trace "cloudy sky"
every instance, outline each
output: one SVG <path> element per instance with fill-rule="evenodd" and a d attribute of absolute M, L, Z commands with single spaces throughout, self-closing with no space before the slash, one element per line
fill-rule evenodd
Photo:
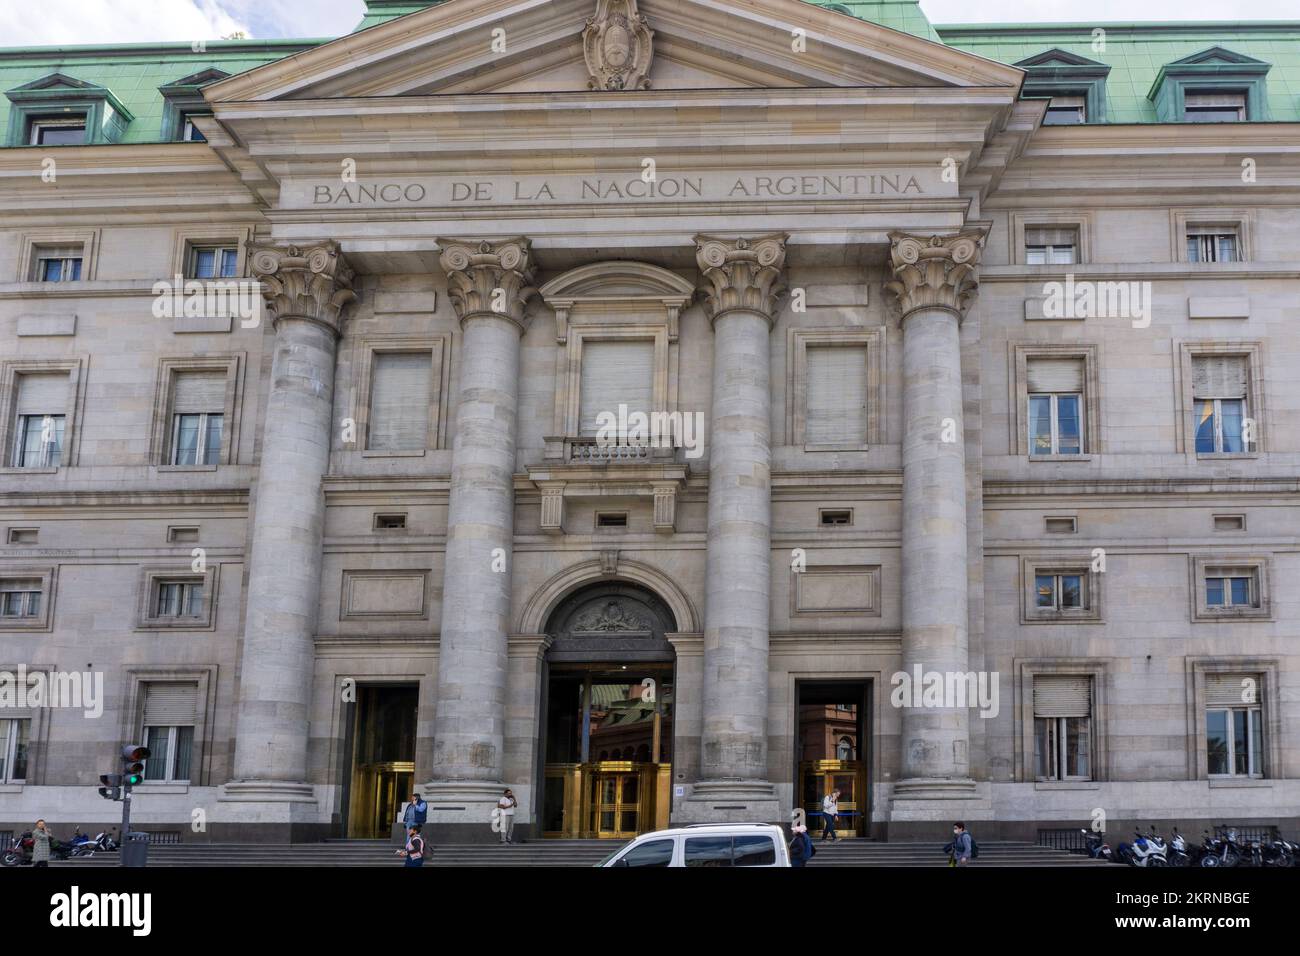
<path fill-rule="evenodd" d="M 11 46 L 210 39 L 241 31 L 256 38 L 336 36 L 350 31 L 362 17 L 364 0 L 94 0 L 0 0 L 0 47 Z M 1139 5 L 1130 0 L 922 0 L 922 7 L 934 23 L 1051 21 L 1205 20 L 1300 19 L 1298 0 L 1235 0 L 1226 10 L 1222 0 L 1145 0 Z"/>

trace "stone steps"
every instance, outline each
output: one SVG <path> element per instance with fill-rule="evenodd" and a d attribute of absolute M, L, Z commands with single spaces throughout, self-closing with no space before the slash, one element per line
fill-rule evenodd
<path fill-rule="evenodd" d="M 400 867 L 394 845 L 386 841 L 333 841 L 309 844 L 193 844 L 150 847 L 149 865 L 155 867 L 227 867 L 260 866 L 314 867 Z M 496 844 L 455 844 L 435 846 L 431 867 L 591 867 L 622 845 L 616 841 L 577 840 L 547 841 L 507 846 Z M 832 844 L 818 844 L 818 853 L 809 866 L 868 867 L 936 867 L 948 865 L 938 843 L 881 843 L 863 839 Z M 982 867 L 1095 865 L 1088 857 L 1026 843 L 991 842 L 980 844 L 981 857 L 975 863 Z M 98 853 L 93 857 L 51 863 L 51 867 L 117 867 L 118 853 Z"/>

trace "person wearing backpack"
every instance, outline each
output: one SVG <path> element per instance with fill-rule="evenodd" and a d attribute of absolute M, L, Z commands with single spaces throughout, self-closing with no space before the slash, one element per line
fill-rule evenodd
<path fill-rule="evenodd" d="M 968 864 L 970 860 L 975 854 L 975 845 L 972 837 L 966 830 L 964 823 L 959 821 L 953 824 L 954 839 L 950 845 L 950 866 L 963 866 Z"/>
<path fill-rule="evenodd" d="M 795 824 L 792 828 L 794 835 L 790 845 L 790 858 L 792 867 L 804 867 L 809 859 L 815 854 L 816 850 L 805 826 L 800 824 Z"/>
<path fill-rule="evenodd" d="M 426 853 L 425 841 L 417 827 L 413 825 L 408 828 L 408 837 L 404 849 L 397 851 L 397 855 L 405 858 L 404 867 L 420 867 L 424 864 Z"/>

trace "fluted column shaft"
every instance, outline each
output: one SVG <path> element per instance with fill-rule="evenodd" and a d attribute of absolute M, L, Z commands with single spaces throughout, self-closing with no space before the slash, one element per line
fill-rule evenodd
<path fill-rule="evenodd" d="M 960 331 L 961 318 L 975 286 L 975 270 L 982 238 L 978 233 L 946 238 L 893 235 L 892 261 L 895 279 L 888 287 L 899 299 L 903 334 L 903 389 L 902 656 L 904 673 L 965 673 L 968 669 L 966 470 Z M 969 777 L 968 710 L 964 707 L 919 706 L 915 697 L 902 712 L 902 781 L 957 780 Z"/>
<path fill-rule="evenodd" d="M 706 311 L 715 328 L 709 466 L 701 772 L 704 781 L 767 781 L 767 708 L 771 558 L 770 441 L 770 335 L 785 255 L 785 235 L 748 240 L 697 237 L 698 261 L 707 283 Z"/>
<path fill-rule="evenodd" d="M 524 304 L 533 293 L 528 241 L 521 239 L 498 243 L 443 241 L 441 263 L 448 274 L 450 297 L 461 320 L 462 331 L 441 619 L 437 700 L 435 712 L 433 780 L 451 800 L 495 801 L 503 777 L 508 639 L 510 618 L 515 459 L 520 337 L 525 325 Z M 460 817 L 441 816 L 437 822 L 461 822 Z M 435 793 L 434 804 L 448 802 Z"/>
<path fill-rule="evenodd" d="M 324 514 L 321 480 L 329 463 L 336 350 L 343 310 L 353 300 L 352 273 L 331 242 L 311 247 L 257 248 L 251 258 L 275 326 L 274 354 L 264 424 L 261 461 L 257 481 L 241 666 L 234 769 L 234 780 L 300 784 L 306 782 L 309 715 L 321 569 L 321 543 Z"/>

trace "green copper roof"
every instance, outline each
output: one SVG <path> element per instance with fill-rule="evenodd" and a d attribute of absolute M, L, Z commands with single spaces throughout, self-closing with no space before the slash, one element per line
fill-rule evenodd
<path fill-rule="evenodd" d="M 387 22 L 398 17 L 419 11 L 445 1 L 443 0 L 366 0 L 366 14 L 354 32 Z"/>
<path fill-rule="evenodd" d="M 1110 123 L 1156 123 L 1156 105 L 1147 98 L 1163 66 L 1216 46 L 1272 65 L 1267 75 L 1267 98 L 1271 120 L 1293 122 L 1300 120 L 1300 22 L 1212 23 L 1185 23 L 1049 24 L 1027 25 L 994 24 L 976 25 L 937 25 L 937 32 L 945 44 L 996 60 L 1012 64 L 1052 48 L 1059 48 L 1112 66 L 1106 82 L 1106 120 Z M 1093 48 L 1102 39 L 1105 47 Z"/>
<path fill-rule="evenodd" d="M 1282 22 L 931 25 L 915 0 L 807 0 L 829 9 L 1013 65 L 1055 47 L 1111 66 L 1105 81 L 1106 123 L 1157 123 L 1157 106 L 1147 99 L 1164 67 L 1216 46 L 1268 65 L 1266 81 L 1267 118 L 1275 121 L 1300 122 L 1300 21 Z M 109 92 L 131 117 L 118 141 L 125 143 L 159 142 L 163 132 L 165 104 L 159 88 L 210 69 L 234 75 L 321 44 L 325 39 L 211 41 L 201 52 L 184 43 L 147 43 L 123 45 L 0 49 L 0 135 L 8 128 L 12 105 L 4 94 L 57 73 Z M 367 11 L 359 30 L 428 8 L 446 0 L 367 0 Z"/>
<path fill-rule="evenodd" d="M 209 41 L 203 51 L 195 52 L 190 44 L 144 44 L 56 48 L 0 49 L 0 94 L 6 93 L 56 72 L 107 89 L 128 109 L 134 118 L 126 125 L 120 143 L 147 143 L 160 141 L 163 123 L 164 100 L 159 88 L 213 67 L 231 76 L 321 44 L 326 40 L 262 41 Z M 0 95 L 0 131 L 7 130 L 12 103 L 7 96 Z"/>

